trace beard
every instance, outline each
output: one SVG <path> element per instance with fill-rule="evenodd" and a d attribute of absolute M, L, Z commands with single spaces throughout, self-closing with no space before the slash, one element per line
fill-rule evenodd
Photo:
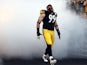
<path fill-rule="evenodd" d="M 53 12 L 53 9 L 49 8 L 48 10 L 49 12 Z"/>

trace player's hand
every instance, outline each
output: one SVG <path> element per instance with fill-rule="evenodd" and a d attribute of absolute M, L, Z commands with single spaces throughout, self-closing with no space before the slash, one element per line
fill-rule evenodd
<path fill-rule="evenodd" d="M 42 34 L 38 32 L 37 35 L 37 39 L 40 39 L 40 35 L 42 35 Z"/>

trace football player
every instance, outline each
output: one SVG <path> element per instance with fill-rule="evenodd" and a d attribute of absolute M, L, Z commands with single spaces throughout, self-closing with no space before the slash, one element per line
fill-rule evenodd
<path fill-rule="evenodd" d="M 49 4 L 48 6 L 47 4 L 47 8 L 46 6 L 47 10 L 42 10 L 40 11 L 40 15 L 37 22 L 37 36 L 39 37 L 41 34 L 39 30 L 40 28 L 40 23 L 43 22 L 43 34 L 47 47 L 44 54 L 43 53 L 42 60 L 43 58 L 44 62 L 48 62 L 47 55 L 49 55 L 49 59 L 50 63 L 56 63 L 57 62 L 56 58 L 55 60 L 52 54 L 52 47 L 54 43 L 54 28 L 55 28 L 58 34 L 60 40 L 60 31 L 56 20 L 57 18 L 57 14 L 58 13 L 54 12 L 54 10 L 51 4 Z"/>

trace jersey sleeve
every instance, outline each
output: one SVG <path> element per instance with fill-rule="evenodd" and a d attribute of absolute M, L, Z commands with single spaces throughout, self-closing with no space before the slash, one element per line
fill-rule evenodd
<path fill-rule="evenodd" d="M 40 13 L 41 14 L 45 14 L 45 10 L 41 10 Z"/>

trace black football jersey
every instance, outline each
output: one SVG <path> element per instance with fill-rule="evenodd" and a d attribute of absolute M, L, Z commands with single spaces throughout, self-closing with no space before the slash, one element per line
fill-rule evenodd
<path fill-rule="evenodd" d="M 43 23 L 43 29 L 54 30 L 54 24 L 57 18 L 57 14 L 55 12 L 51 12 L 47 11 L 44 10 L 45 18 L 44 16 Z"/>

